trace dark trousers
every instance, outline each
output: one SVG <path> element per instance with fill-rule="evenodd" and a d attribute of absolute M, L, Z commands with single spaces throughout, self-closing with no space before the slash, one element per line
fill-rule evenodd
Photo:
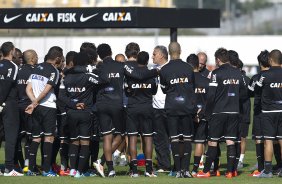
<path fill-rule="evenodd" d="M 10 171 L 15 168 L 14 167 L 14 155 L 16 147 L 17 140 L 19 129 L 19 114 L 18 105 L 16 101 L 5 101 L 6 105 L 4 108 L 2 112 L 2 118 L 4 127 L 5 137 L 5 168 L 9 170 Z"/>
<path fill-rule="evenodd" d="M 156 133 L 153 137 L 158 164 L 158 168 L 161 169 L 170 170 L 171 166 L 170 151 L 169 146 L 170 146 L 168 130 L 167 125 L 167 117 L 166 113 L 164 109 L 154 109 L 154 119 L 153 124 L 154 132 L 156 132 Z"/>

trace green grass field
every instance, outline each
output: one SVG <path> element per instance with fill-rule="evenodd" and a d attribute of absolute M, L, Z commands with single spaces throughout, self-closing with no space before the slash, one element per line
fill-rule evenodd
<path fill-rule="evenodd" d="M 269 183 L 267 184 L 282 183 L 282 178 L 275 177 L 271 179 L 267 179 L 253 178 L 247 175 L 250 173 L 249 168 L 256 163 L 256 158 L 254 148 L 254 144 L 252 140 L 248 140 L 247 146 L 247 150 L 245 158 L 245 167 L 238 173 L 240 174 L 238 177 L 230 179 L 226 179 L 223 175 L 225 171 L 226 163 L 226 159 L 225 144 L 221 144 L 222 152 L 221 163 L 222 167 L 221 169 L 222 177 L 212 177 L 208 179 L 201 179 L 197 178 L 185 179 L 184 178 L 178 179 L 169 177 L 165 174 L 159 174 L 157 178 L 146 178 L 142 176 L 138 178 L 131 178 L 124 174 L 128 171 L 128 167 L 116 167 L 117 174 L 117 178 L 109 178 L 93 177 L 77 179 L 69 177 L 46 178 L 41 176 L 35 177 L 28 177 L 27 176 L 21 177 L 0 177 L 0 184 L 19 184 L 24 183 L 35 184 L 65 184 L 82 183 L 80 184 L 89 183 L 97 183 L 101 184 L 108 183 L 115 183 L 119 184 L 130 183 L 139 184 L 144 183 L 148 184 L 150 183 L 155 184 L 159 184 L 190 183 L 205 183 L 209 184 L 213 183 L 215 184 L 236 183 L 245 184 L 249 183 L 262 184 Z M 4 151 L 3 146 L 0 150 L 0 164 L 4 163 Z M 140 168 L 141 173 L 145 168 Z M 193 156 L 191 160 L 193 162 Z M 102 151 L 100 149 L 100 154 Z"/>

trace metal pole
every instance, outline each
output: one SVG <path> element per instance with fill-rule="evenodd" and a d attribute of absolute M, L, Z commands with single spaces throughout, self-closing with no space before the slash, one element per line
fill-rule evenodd
<path fill-rule="evenodd" d="M 177 28 L 170 28 L 170 41 L 173 42 L 177 42 Z"/>
<path fill-rule="evenodd" d="M 201 9 L 203 8 L 203 0 L 198 0 L 198 8 Z"/>

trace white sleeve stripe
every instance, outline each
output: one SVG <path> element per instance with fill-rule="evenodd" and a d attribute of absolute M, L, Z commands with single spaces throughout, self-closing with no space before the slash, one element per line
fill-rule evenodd
<path fill-rule="evenodd" d="M 209 83 L 209 86 L 213 86 L 217 87 L 218 85 L 218 83 Z"/>
<path fill-rule="evenodd" d="M 17 75 L 18 71 L 18 67 L 12 60 L 11 62 L 15 67 L 15 72 L 13 78 L 13 80 L 16 80 Z"/>
<path fill-rule="evenodd" d="M 56 84 L 58 84 L 58 81 L 60 77 L 58 76 L 60 75 L 58 70 L 55 68 L 57 73 Z"/>

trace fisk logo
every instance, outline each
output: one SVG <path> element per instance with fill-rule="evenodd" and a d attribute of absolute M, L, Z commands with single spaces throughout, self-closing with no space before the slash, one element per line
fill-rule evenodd
<path fill-rule="evenodd" d="M 104 13 L 103 18 L 104 21 L 121 22 L 122 21 L 131 21 L 131 16 L 130 12 L 111 12 L 109 13 Z"/>

